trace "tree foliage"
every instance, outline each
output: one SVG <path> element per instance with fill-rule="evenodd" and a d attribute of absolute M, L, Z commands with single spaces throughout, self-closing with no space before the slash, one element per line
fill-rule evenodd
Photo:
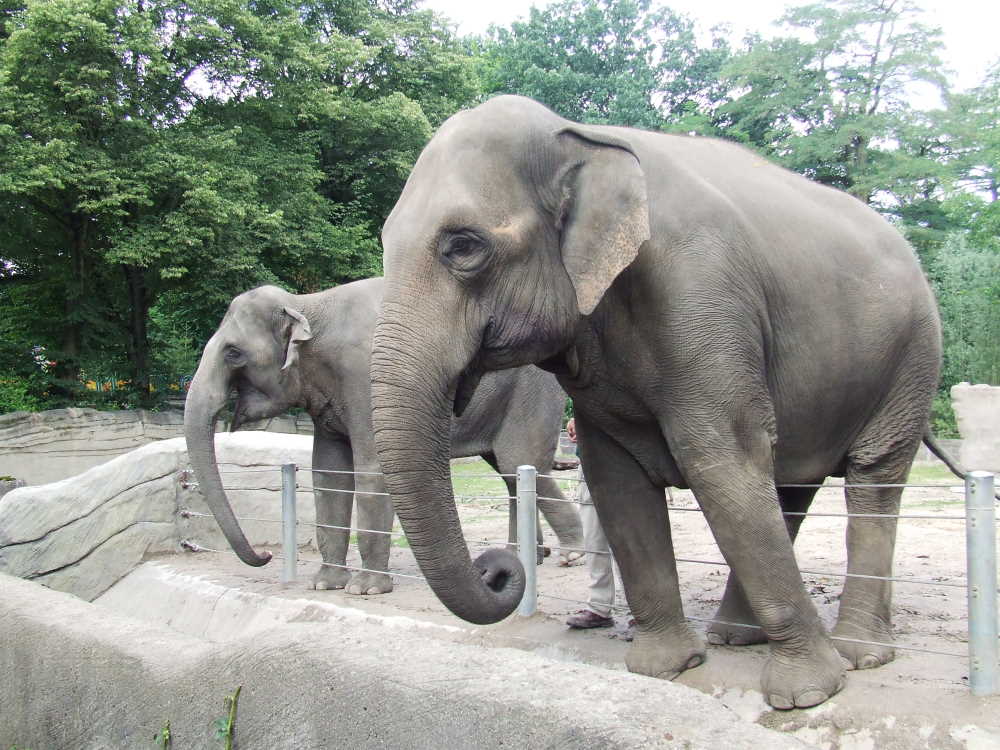
<path fill-rule="evenodd" d="M 0 62 L 0 161 L 11 167 L 0 174 L 0 206 L 12 241 L 1 250 L 10 300 L 21 294 L 38 300 L 43 316 L 28 307 L 11 307 L 11 315 L 24 314 L 12 335 L 26 344 L 41 345 L 65 375 L 98 369 L 120 371 L 140 393 L 147 393 L 154 362 L 150 326 L 169 321 L 191 332 L 195 347 L 205 338 L 233 294 L 266 281 L 306 292 L 380 272 L 377 232 L 434 123 L 474 96 L 472 67 L 438 18 L 405 2 L 275 2 L 264 4 L 216 0 L 34 0 L 5 12 Z"/>
<path fill-rule="evenodd" d="M 919 23 L 920 11 L 910 0 L 835 0 L 790 8 L 780 20 L 791 34 L 774 40 L 748 39 L 747 48 L 730 62 L 723 73 L 741 94 L 720 109 L 720 124 L 730 137 L 738 137 L 812 179 L 844 190 L 866 202 L 876 201 L 896 170 L 912 175 L 932 165 L 900 164 L 913 156 L 893 147 L 913 112 L 909 102 L 917 83 L 944 90 L 947 84 L 942 74 L 940 30 Z"/>
<path fill-rule="evenodd" d="M 543 9 L 532 8 L 528 21 L 513 23 L 510 28 L 494 28 L 483 46 L 485 59 L 482 65 L 485 93 L 517 93 L 539 100 L 563 116 L 580 122 L 628 125 L 653 129 L 677 120 L 718 96 L 717 72 L 728 51 L 718 38 L 712 48 L 702 49 L 697 44 L 692 21 L 664 7 L 654 8 L 649 0 L 562 0 Z"/>
<path fill-rule="evenodd" d="M 421 148 L 438 125 L 457 109 L 498 93 L 524 93 L 572 120 L 723 137 L 744 143 L 812 179 L 845 190 L 880 211 L 911 239 L 938 294 L 944 329 L 945 359 L 941 393 L 958 380 L 999 381 L 997 266 L 1000 249 L 1000 60 L 971 92 L 951 92 L 940 63 L 941 37 L 910 0 L 825 0 L 787 9 L 775 37 L 750 36 L 733 49 L 723 27 L 701 34 L 692 20 L 653 0 L 559 0 L 531 10 L 526 20 L 458 40 L 442 18 L 405 0 L 0 0 L 0 261 L 0 410 L 100 401 L 81 384 L 91 378 L 126 382 L 126 402 L 148 401 L 151 385 L 190 375 L 201 347 L 234 294 L 266 281 L 303 293 L 380 272 L 380 231 Z M 945 107 L 917 108 L 914 93 L 940 91 Z"/>

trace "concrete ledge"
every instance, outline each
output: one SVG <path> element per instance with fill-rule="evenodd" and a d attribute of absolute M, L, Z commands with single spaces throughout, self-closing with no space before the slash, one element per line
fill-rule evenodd
<path fill-rule="evenodd" d="M 317 623 L 304 601 L 300 612 L 282 612 L 280 627 L 256 628 L 226 643 L 215 643 L 129 618 L 38 585 L 0 574 L 0 707 L 0 747 L 89 748 L 153 747 L 153 736 L 169 719 L 175 748 L 215 748 L 211 723 L 224 714 L 224 697 L 242 684 L 236 732 L 238 746 L 245 748 L 448 748 L 452 747 L 609 748 L 805 748 L 805 744 L 742 720 L 715 700 L 687 687 L 585 665 L 559 663 L 514 649 L 484 649 L 437 638 L 424 627 L 389 626 L 374 619 L 332 615 Z"/>

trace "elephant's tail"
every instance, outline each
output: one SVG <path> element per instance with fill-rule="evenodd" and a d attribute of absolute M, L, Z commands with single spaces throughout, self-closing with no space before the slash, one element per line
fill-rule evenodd
<path fill-rule="evenodd" d="M 923 435 L 923 441 L 932 453 L 938 458 L 958 477 L 964 479 L 967 473 L 966 469 L 937 441 L 928 428 Z M 1000 501 L 1000 491 L 996 491 L 995 496 Z"/>

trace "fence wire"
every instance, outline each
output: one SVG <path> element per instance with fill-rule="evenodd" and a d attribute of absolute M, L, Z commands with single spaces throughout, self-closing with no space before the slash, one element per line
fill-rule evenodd
<path fill-rule="evenodd" d="M 909 513 L 887 514 L 865 513 L 802 512 L 782 511 L 784 516 L 810 516 L 832 518 L 905 519 L 939 521 L 966 521 L 966 515 L 917 514 Z M 969 589 L 966 583 L 892 576 L 881 576 L 800 569 L 800 574 L 844 579 L 851 578 L 881 580 L 892 582 L 951 588 Z M 957 485 L 949 484 L 786 484 L 779 487 L 830 489 L 875 488 L 911 488 L 952 490 Z M 920 647 L 831 636 L 834 640 L 965 659 L 968 655 Z M 316 565 L 360 572 L 383 574 L 396 578 L 427 582 L 423 576 L 368 569 L 361 566 L 310 560 L 297 560 L 297 565 Z M 300 521 L 295 525 L 359 533 L 368 533 L 404 538 L 406 533 Z M 389 493 L 328 488 L 296 484 L 296 489 L 315 492 L 390 497 Z M 496 505 L 502 501 L 509 502 L 517 499 L 508 494 L 498 495 L 456 495 L 454 500 L 464 503 L 484 501 Z M 687 616 L 687 621 L 760 630 L 758 625 Z M 574 552 L 597 555 L 610 555 L 610 551 L 540 544 L 538 550 L 545 546 L 554 551 L 565 553 Z M 359 472 L 315 469 L 296 467 L 300 470 L 329 475 L 382 476 L 380 472 Z M 189 551 L 222 554 L 232 553 L 203 546 L 192 540 L 183 540 L 180 545 Z M 725 561 L 676 557 L 675 562 L 729 567 Z M 587 602 L 538 591 L 540 597 L 586 607 Z M 594 505 L 577 499 L 537 496 L 537 500 L 580 505 Z M 273 473 L 276 469 L 263 467 L 220 472 L 220 474 Z M 508 542 L 463 538 L 468 546 L 508 545 Z M 465 474 L 463 478 L 476 479 L 517 478 L 511 474 Z M 582 478 L 551 475 L 537 475 L 537 477 L 580 484 L 586 481 Z M 179 512 L 185 518 L 196 517 L 213 518 L 212 514 L 185 509 Z M 667 504 L 668 510 L 683 512 L 702 512 L 701 508 Z M 236 520 L 281 524 L 283 519 L 245 517 Z M 610 609 L 620 613 L 629 613 L 629 607 L 615 604 Z M 198 483 L 181 478 L 184 487 L 199 487 Z M 272 555 L 275 560 L 288 560 L 284 555 Z M 250 488 L 276 491 L 281 488 Z"/>

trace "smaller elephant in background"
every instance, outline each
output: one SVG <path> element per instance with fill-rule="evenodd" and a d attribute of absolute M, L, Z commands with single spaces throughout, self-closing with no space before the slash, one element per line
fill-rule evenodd
<path fill-rule="evenodd" d="M 265 565 L 271 555 L 255 553 L 243 533 L 222 488 L 214 450 L 215 422 L 233 389 L 236 393 L 232 431 L 244 423 L 276 416 L 295 406 L 305 409 L 314 422 L 313 469 L 331 473 L 314 472 L 317 542 L 324 563 L 312 581 L 315 589 L 344 589 L 353 594 L 379 594 L 391 591 L 394 583 L 387 572 L 391 538 L 389 533 L 394 515 L 377 457 L 370 415 L 370 364 L 372 336 L 383 295 L 382 278 L 361 280 L 315 294 L 295 295 L 270 285 L 236 296 L 217 331 L 206 344 L 185 405 L 185 433 L 191 463 L 208 504 L 235 553 L 248 565 Z M 460 417 L 452 420 L 451 457 L 482 456 L 498 473 L 512 475 L 522 463 L 549 470 L 557 445 L 566 396 L 553 375 L 530 366 L 495 372 L 485 376 Z M 538 506 L 565 549 L 561 557 L 566 564 L 582 555 L 582 533 L 577 510 L 563 499 L 557 483 L 547 476 L 538 476 Z M 358 529 L 358 543 L 364 571 L 352 572 L 345 567 L 354 498 L 358 506 Z M 509 542 L 516 536 L 516 505 L 511 501 Z M 515 495 L 515 479 L 504 476 L 510 495 Z"/>

